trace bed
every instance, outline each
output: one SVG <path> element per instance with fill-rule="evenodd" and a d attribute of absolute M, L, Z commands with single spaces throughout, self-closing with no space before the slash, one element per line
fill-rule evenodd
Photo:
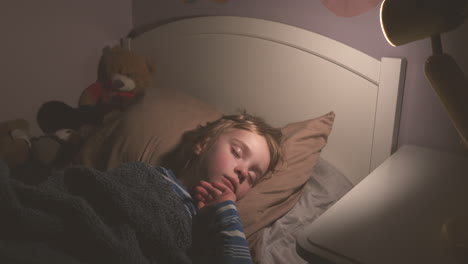
<path fill-rule="evenodd" d="M 152 83 L 142 101 L 132 107 L 121 116 L 109 119 L 84 145 L 78 158 L 78 162 L 103 171 L 109 170 L 129 161 L 141 161 L 152 164 L 171 164 L 169 152 L 175 148 L 184 132 L 226 114 L 235 113 L 242 109 L 262 117 L 271 124 L 282 129 L 285 157 L 279 168 L 253 188 L 247 196 L 237 203 L 255 263 L 306 263 L 295 253 L 295 235 L 301 226 L 312 221 L 331 206 L 396 150 L 405 68 L 405 60 L 400 58 L 374 58 L 341 43 L 313 32 L 276 22 L 246 17 L 209 16 L 182 19 L 160 25 L 135 29 L 122 42 L 124 46 L 154 62 L 157 68 Z"/>
<path fill-rule="evenodd" d="M 295 142 L 311 148 L 296 150 L 313 152 L 316 147 L 315 155 L 304 156 L 299 163 L 309 162 L 309 166 L 291 164 L 291 170 L 277 179 L 279 184 L 292 181 L 288 188 L 267 187 L 262 191 L 256 191 L 239 204 L 241 212 L 245 209 L 245 227 L 255 259 L 263 263 L 298 263 L 302 260 L 295 255 L 294 234 L 302 224 L 312 221 L 392 154 L 396 147 L 405 67 L 404 58 L 382 58 L 378 60 L 348 46 L 318 34 L 295 27 L 275 22 L 245 17 L 211 16 L 183 19 L 152 28 L 135 29 L 124 42 L 131 49 L 156 63 L 157 69 L 153 82 L 153 88 L 148 91 L 147 98 L 161 96 L 161 91 L 168 88 L 181 91 L 202 100 L 224 113 L 232 113 L 242 109 L 261 116 L 275 126 L 284 127 L 288 124 L 305 120 L 325 118 L 332 112 L 332 129 L 328 126 L 322 133 L 329 133 L 322 145 L 308 145 L 304 142 Z M 258 201 L 266 197 L 272 201 L 263 204 Z M 152 159 L 140 154 L 142 160 Z M 281 193 L 272 199 L 272 193 Z M 258 218 L 269 218 L 263 222 Z"/>
<path fill-rule="evenodd" d="M 244 109 L 261 116 L 275 126 L 283 127 L 291 123 L 321 117 L 332 111 L 335 115 L 331 132 L 324 146 L 310 146 L 309 152 L 315 147 L 319 148 L 318 154 L 301 162 L 310 162 L 311 167 L 306 168 L 291 164 L 292 170 L 282 179 L 283 183 L 303 169 L 300 173 L 308 174 L 312 170 L 312 175 L 300 179 L 289 190 L 274 188 L 256 194 L 239 205 L 241 210 L 259 213 L 254 220 L 246 219 L 246 231 L 257 262 L 270 263 L 300 263 L 301 259 L 295 254 L 294 236 L 301 224 L 312 221 L 392 154 L 396 147 L 401 100 L 405 69 L 405 60 L 400 58 L 387 58 L 375 59 L 357 50 L 326 37 L 306 30 L 276 22 L 245 17 L 211 16 L 184 19 L 148 29 L 136 29 L 125 42 L 131 49 L 156 63 L 157 69 L 153 82 L 155 89 L 148 92 L 148 96 L 157 96 L 158 87 L 176 89 L 201 99 L 225 113 L 232 113 Z M 274 202 L 259 205 L 260 209 L 252 208 L 244 204 L 258 203 L 258 197 L 268 196 L 273 192 L 284 192 Z M 288 205 L 268 215 L 263 211 L 282 203 Z M 260 217 L 281 219 L 276 221 L 267 221 L 257 225 Z"/>
<path fill-rule="evenodd" d="M 313 220 L 393 153 L 396 147 L 401 100 L 405 69 L 405 61 L 400 58 L 382 58 L 378 60 L 348 46 L 318 34 L 285 24 L 253 18 L 214 16 L 184 19 L 153 28 L 140 31 L 136 30 L 131 34 L 128 43 L 132 49 L 156 63 L 158 69 L 154 79 L 154 87 L 169 87 L 184 91 L 213 105 L 225 113 L 232 113 L 241 108 L 264 117 L 270 123 L 279 127 L 295 122 L 321 116 L 331 111 L 336 115 L 330 136 L 304 188 L 305 192 L 291 210 L 281 210 L 281 219 L 268 225 L 256 241 L 255 255 L 259 263 L 298 263 L 302 261 L 295 253 L 294 236 L 301 224 Z M 250 236 L 256 232 L 247 230 Z"/>

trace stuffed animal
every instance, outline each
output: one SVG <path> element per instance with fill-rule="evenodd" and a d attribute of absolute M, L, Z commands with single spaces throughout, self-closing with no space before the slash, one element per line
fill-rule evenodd
<path fill-rule="evenodd" d="M 10 172 L 9 176 L 28 184 L 38 185 L 48 179 L 52 171 L 57 169 L 61 169 L 68 165 L 71 158 L 70 151 L 68 145 L 53 135 L 45 135 L 37 137 L 31 137 L 29 130 L 29 123 L 23 119 L 9 120 L 11 121 L 0 122 L 0 160 L 6 163 L 9 168 Z"/>
<path fill-rule="evenodd" d="M 103 53 L 100 59 L 98 69 L 98 76 L 97 81 L 84 90 L 79 99 L 79 107 L 86 106 L 94 106 L 104 113 L 110 112 L 114 110 L 123 110 L 128 106 L 134 103 L 144 95 L 145 89 L 149 87 L 151 80 L 151 76 L 155 69 L 153 64 L 144 58 L 130 51 L 119 46 L 114 46 L 112 49 L 108 47 L 103 49 Z"/>
<path fill-rule="evenodd" d="M 60 157 L 64 157 L 58 153 L 60 153 L 62 148 L 62 143 L 52 135 L 46 135 L 38 137 L 31 137 L 29 130 L 29 123 L 23 119 L 9 120 L 11 121 L 0 122 L 0 159 L 6 162 L 10 169 L 14 169 L 29 162 L 34 162 L 34 163 L 46 166 L 50 165 Z"/>
<path fill-rule="evenodd" d="M 9 167 L 13 169 L 30 161 L 39 165 L 48 166 L 60 166 L 65 165 L 72 160 L 74 156 L 83 142 L 102 122 L 102 116 L 98 113 L 94 112 L 94 108 L 83 107 L 79 108 L 74 108 L 69 106 L 65 103 L 58 101 L 50 101 L 43 104 L 40 108 L 37 115 L 37 122 L 44 134 L 40 136 L 30 136 L 29 123 L 23 119 L 12 120 L 4 122 L 0 122 L 0 159 L 4 160 Z"/>
<path fill-rule="evenodd" d="M 74 108 L 63 102 L 52 100 L 54 101 L 49 101 L 41 105 L 36 117 L 38 125 L 45 134 L 56 134 L 65 136 L 67 134 L 59 131 L 65 130 L 80 131 L 86 126 L 97 127 L 102 124 L 103 117 L 103 113 L 91 106 L 86 105 L 76 108 Z M 65 140 L 68 140 L 68 137 L 61 137 Z"/>
<path fill-rule="evenodd" d="M 4 161 L 12 168 L 25 163 L 29 159 L 30 153 L 29 148 L 30 150 L 29 135 L 29 124 L 26 120 L 22 119 L 17 119 L 1 122 L 0 123 L 0 159 Z"/>
<path fill-rule="evenodd" d="M 82 144 L 90 134 L 102 124 L 103 120 L 103 113 L 99 112 L 96 108 L 89 106 L 83 106 L 74 108 L 61 101 L 49 101 L 40 106 L 37 116 L 37 123 L 46 136 L 38 138 L 32 145 L 33 153 L 37 154 L 35 158 L 43 164 L 64 164 L 70 161 L 77 152 Z M 60 147 L 57 148 L 56 154 L 61 154 L 53 156 L 50 152 L 44 153 L 47 148 L 42 146 L 52 145 L 53 141 L 57 142 Z"/>

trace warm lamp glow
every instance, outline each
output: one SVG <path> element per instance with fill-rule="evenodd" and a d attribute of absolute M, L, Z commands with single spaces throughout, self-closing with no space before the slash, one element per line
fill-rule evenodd
<path fill-rule="evenodd" d="M 382 13 L 385 1 L 386 0 L 384 0 L 381 5 L 380 8 L 380 23 L 383 34 L 388 43 L 394 47 L 396 47 L 396 45 L 392 43 L 390 39 L 388 37 L 385 30 L 383 21 L 382 20 Z"/>
<path fill-rule="evenodd" d="M 380 12 L 380 19 L 382 30 L 388 42 L 393 46 L 397 46 L 421 39 L 427 38 L 433 35 L 443 33 L 454 29 L 463 23 L 467 15 L 468 0 L 384 0 L 381 5 Z"/>

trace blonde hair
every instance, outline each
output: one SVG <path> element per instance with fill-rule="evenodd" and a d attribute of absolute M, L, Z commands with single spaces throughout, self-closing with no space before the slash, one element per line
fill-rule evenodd
<path fill-rule="evenodd" d="M 194 151 L 194 147 L 198 143 L 204 144 L 204 153 L 206 153 L 217 141 L 222 134 L 235 129 L 239 129 L 248 131 L 264 137 L 268 145 L 270 157 L 270 163 L 265 174 L 273 171 L 281 159 L 281 149 L 280 144 L 282 136 L 281 130 L 273 127 L 268 124 L 260 117 L 249 114 L 244 110 L 241 114 L 233 115 L 225 115 L 215 121 L 206 123 L 206 125 L 199 125 L 196 129 L 188 131 L 182 136 L 182 141 L 172 154 L 165 158 L 162 164 L 174 170 L 177 176 L 178 171 L 190 165 L 188 164 L 196 159 Z"/>

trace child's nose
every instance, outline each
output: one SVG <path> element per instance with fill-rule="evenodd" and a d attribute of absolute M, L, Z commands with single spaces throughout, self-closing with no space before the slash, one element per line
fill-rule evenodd
<path fill-rule="evenodd" d="M 237 166 L 235 169 L 235 172 L 238 177 L 240 185 L 241 183 L 242 185 L 242 183 L 247 177 L 247 173 L 248 173 L 246 169 L 241 166 Z"/>

